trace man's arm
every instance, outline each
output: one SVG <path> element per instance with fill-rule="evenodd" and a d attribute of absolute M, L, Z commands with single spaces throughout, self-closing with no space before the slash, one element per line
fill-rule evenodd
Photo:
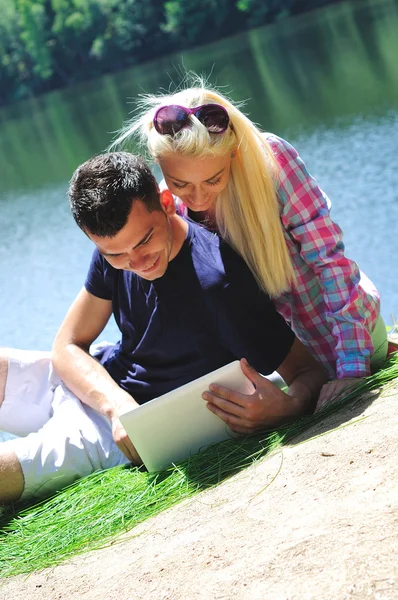
<path fill-rule="evenodd" d="M 112 302 L 97 297 L 89 293 L 86 289 L 82 288 L 69 310 L 56 336 L 52 351 L 52 361 L 56 371 L 72 392 L 84 403 L 105 415 L 111 421 L 114 440 L 123 453 L 134 462 L 141 462 L 133 446 L 119 420 L 119 414 L 136 406 L 135 400 L 114 381 L 103 366 L 89 354 L 90 345 L 101 333 L 109 320 L 112 313 Z"/>
<path fill-rule="evenodd" d="M 220 386 L 211 384 L 210 391 L 204 392 L 203 397 L 208 403 L 208 408 L 227 423 L 234 432 L 248 434 L 265 429 L 270 429 L 293 421 L 299 417 L 313 412 L 322 386 L 327 380 L 327 376 L 321 365 L 312 357 L 300 341 L 296 338 L 288 354 L 277 370 L 288 385 L 288 393 L 285 393 L 250 366 L 245 359 L 241 359 L 241 368 L 245 375 L 251 380 L 255 387 L 255 391 L 250 395 L 241 394 Z"/>

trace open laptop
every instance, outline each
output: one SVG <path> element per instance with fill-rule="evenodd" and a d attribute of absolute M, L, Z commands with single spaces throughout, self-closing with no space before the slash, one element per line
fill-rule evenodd
<path fill-rule="evenodd" d="M 159 471 L 198 452 L 209 445 L 236 436 L 225 423 L 208 409 L 201 394 L 209 388 L 210 383 L 216 383 L 242 393 L 252 394 L 254 389 L 252 384 L 242 372 L 239 361 L 235 361 L 227 365 L 182 386 L 121 415 L 120 420 L 148 471 L 153 472 Z"/>

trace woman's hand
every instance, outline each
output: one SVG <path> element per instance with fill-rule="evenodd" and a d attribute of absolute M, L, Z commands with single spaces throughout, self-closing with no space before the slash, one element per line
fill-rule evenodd
<path fill-rule="evenodd" d="M 348 393 L 363 381 L 361 378 L 342 378 L 344 379 L 334 380 L 330 381 L 323 385 L 317 403 L 316 407 L 315 412 L 317 412 L 322 408 L 328 404 L 338 400 L 342 398 L 345 393 Z"/>
<path fill-rule="evenodd" d="M 235 433 L 250 434 L 260 430 L 273 428 L 292 421 L 305 412 L 304 405 L 281 390 L 249 365 L 243 358 L 240 362 L 243 372 L 254 385 L 255 389 L 252 394 L 243 394 L 215 384 L 211 384 L 209 391 L 204 392 L 202 396 L 208 403 L 207 405 L 210 410 L 228 424 Z"/>

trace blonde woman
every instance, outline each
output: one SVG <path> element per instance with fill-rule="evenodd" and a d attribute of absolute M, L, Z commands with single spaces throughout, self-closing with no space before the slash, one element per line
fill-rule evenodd
<path fill-rule="evenodd" d="M 171 95 L 148 96 L 141 100 L 139 115 L 126 125 L 114 145 L 124 144 L 138 136 L 162 170 L 166 185 L 175 197 L 181 212 L 217 231 L 240 253 L 254 274 L 260 287 L 273 298 L 277 309 L 284 317 L 298 337 L 327 370 L 330 380 L 321 391 L 318 408 L 361 378 L 370 374 L 371 368 L 383 360 L 387 351 L 386 329 L 380 315 L 379 295 L 374 286 L 353 261 L 345 256 L 341 228 L 330 218 L 330 202 L 308 171 L 294 148 L 276 135 L 262 132 L 236 105 L 202 82 Z"/>

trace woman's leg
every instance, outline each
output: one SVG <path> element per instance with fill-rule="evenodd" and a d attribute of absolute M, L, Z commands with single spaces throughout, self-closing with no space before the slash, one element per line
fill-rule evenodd
<path fill-rule="evenodd" d="M 371 366 L 372 372 L 377 371 L 386 359 L 388 347 L 387 333 L 386 326 L 380 314 L 377 321 L 372 334 L 372 340 L 374 348 L 374 353 L 371 359 Z"/>

